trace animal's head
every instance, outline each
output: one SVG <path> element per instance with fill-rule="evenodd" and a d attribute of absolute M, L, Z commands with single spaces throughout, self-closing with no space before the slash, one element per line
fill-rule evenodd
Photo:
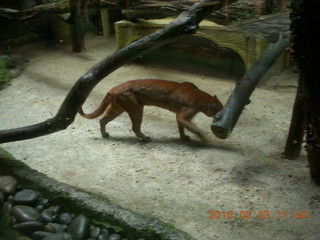
<path fill-rule="evenodd" d="M 212 117 L 218 112 L 222 110 L 223 109 L 223 105 L 222 104 L 219 100 L 215 94 L 210 100 L 207 106 L 207 108 L 204 112 L 207 116 Z"/>

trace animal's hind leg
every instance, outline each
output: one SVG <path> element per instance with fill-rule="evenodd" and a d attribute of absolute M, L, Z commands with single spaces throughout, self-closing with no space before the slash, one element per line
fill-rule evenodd
<path fill-rule="evenodd" d="M 132 124 L 132 129 L 138 138 L 140 138 L 142 141 L 147 142 L 151 141 L 150 137 L 148 137 L 141 132 L 141 128 L 143 113 L 143 108 L 144 107 L 140 106 L 133 109 L 129 109 L 131 110 L 127 111 L 130 117 Z"/>
<path fill-rule="evenodd" d="M 118 107 L 114 107 L 111 103 L 107 109 L 104 115 L 100 120 L 100 130 L 103 138 L 108 138 L 109 136 L 108 132 L 106 132 L 106 125 L 111 121 L 117 117 L 122 113 L 123 113 L 123 109 L 117 106 Z"/>

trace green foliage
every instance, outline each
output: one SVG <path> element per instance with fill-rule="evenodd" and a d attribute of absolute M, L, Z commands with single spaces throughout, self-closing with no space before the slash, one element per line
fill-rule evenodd
<path fill-rule="evenodd" d="M 8 81 L 12 78 L 12 76 L 11 72 L 7 69 L 6 65 L 7 65 L 5 60 L 0 60 L 0 84 L 4 83 Z"/>

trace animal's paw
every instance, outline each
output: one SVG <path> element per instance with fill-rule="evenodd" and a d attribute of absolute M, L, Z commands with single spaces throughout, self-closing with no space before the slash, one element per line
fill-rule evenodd
<path fill-rule="evenodd" d="M 190 137 L 187 135 L 183 135 L 185 136 L 181 136 L 181 140 L 186 142 L 190 141 Z"/>
<path fill-rule="evenodd" d="M 146 143 L 151 141 L 151 139 L 152 138 L 148 137 L 144 136 L 146 137 L 140 138 L 140 140 Z"/>
<path fill-rule="evenodd" d="M 102 132 L 102 137 L 105 138 L 109 138 L 111 136 L 106 132 Z"/>

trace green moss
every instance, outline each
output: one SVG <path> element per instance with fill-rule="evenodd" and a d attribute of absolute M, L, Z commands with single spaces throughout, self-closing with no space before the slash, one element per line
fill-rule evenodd
<path fill-rule="evenodd" d="M 0 146 L 0 154 L 2 157 L 10 159 L 14 159 L 12 155 L 8 152 L 2 148 Z"/>
<path fill-rule="evenodd" d="M 6 66 L 7 64 L 5 60 L 0 60 L 0 84 L 4 83 L 8 81 L 12 78 L 12 74 L 10 72 L 7 68 Z"/>

